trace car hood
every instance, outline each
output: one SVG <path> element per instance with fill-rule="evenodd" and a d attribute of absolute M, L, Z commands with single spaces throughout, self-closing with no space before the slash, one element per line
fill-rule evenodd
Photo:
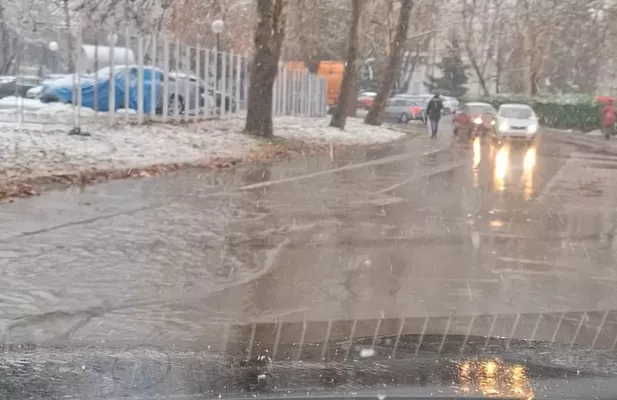
<path fill-rule="evenodd" d="M 155 345 L 120 343 L 72 343 L 38 346 L 26 344 L 0 347 L 3 352 L 3 382 L 0 392 L 7 391 L 12 399 L 43 397 L 56 398 L 101 393 L 100 399 L 114 399 L 129 395 L 151 398 L 229 398 L 264 397 L 311 398 L 328 396 L 348 398 L 351 392 L 356 398 L 399 397 L 459 396 L 527 398 L 538 397 L 573 398 L 610 396 L 617 385 L 617 378 L 614 357 L 602 351 L 565 344 L 495 338 L 488 347 L 486 337 L 477 336 L 445 335 L 425 334 L 358 338 L 350 341 L 338 341 L 307 343 L 300 349 L 296 343 L 280 343 L 276 348 L 260 342 L 252 348 L 250 356 L 246 356 L 246 342 L 229 342 L 222 354 L 210 347 L 185 347 L 178 344 L 167 346 L 163 343 Z"/>

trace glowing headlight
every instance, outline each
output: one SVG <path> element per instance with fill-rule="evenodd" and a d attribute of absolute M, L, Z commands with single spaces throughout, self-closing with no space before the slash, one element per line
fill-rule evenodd
<path fill-rule="evenodd" d="M 529 126 L 528 125 L 527 132 L 530 134 L 536 133 L 538 128 L 539 127 L 535 124 L 533 124 Z"/>
<path fill-rule="evenodd" d="M 499 129 L 502 133 L 503 132 L 507 131 L 509 128 L 509 126 L 507 122 L 502 122 L 501 124 L 500 122 Z"/>
<path fill-rule="evenodd" d="M 473 122 L 476 124 L 482 124 L 482 119 L 480 117 L 476 117 L 478 118 L 475 118 Z"/>
<path fill-rule="evenodd" d="M 494 126 L 496 124 L 495 120 L 491 120 L 490 124 L 492 125 L 490 126 Z"/>

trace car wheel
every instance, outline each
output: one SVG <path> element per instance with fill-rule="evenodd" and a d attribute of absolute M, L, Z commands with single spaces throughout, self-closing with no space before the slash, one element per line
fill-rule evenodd
<path fill-rule="evenodd" d="M 404 113 L 400 116 L 399 121 L 402 123 L 408 123 L 409 121 L 409 115 L 405 113 Z"/>

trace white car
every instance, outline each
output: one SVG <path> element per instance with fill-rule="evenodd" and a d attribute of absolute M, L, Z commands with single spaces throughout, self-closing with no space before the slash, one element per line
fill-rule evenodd
<path fill-rule="evenodd" d="M 455 98 L 448 96 L 441 96 L 444 107 L 444 110 L 447 115 L 451 115 L 455 113 L 455 111 L 459 108 L 460 104 L 458 100 Z"/>
<path fill-rule="evenodd" d="M 529 105 L 512 103 L 510 104 L 502 104 L 499 108 L 496 115 L 497 135 L 500 138 L 519 138 L 533 140 L 537 135 L 539 131 L 539 123 L 537 115 Z"/>

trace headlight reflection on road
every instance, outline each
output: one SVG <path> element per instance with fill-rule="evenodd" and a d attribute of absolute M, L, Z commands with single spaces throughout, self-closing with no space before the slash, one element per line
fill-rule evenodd
<path fill-rule="evenodd" d="M 522 183 L 524 192 L 524 196 L 525 200 L 529 200 L 533 194 L 533 175 L 535 170 L 536 160 L 536 150 L 535 146 L 528 148 L 524 156 L 523 162 L 523 166 Z"/>
<path fill-rule="evenodd" d="M 505 145 L 499 149 L 496 156 L 494 174 L 494 182 L 495 188 L 499 191 L 503 191 L 505 188 L 505 178 L 507 174 L 509 166 L 509 157 L 510 149 L 508 145 Z"/>
<path fill-rule="evenodd" d="M 475 137 L 473 141 L 473 167 L 476 169 L 481 161 L 481 148 L 480 139 L 479 137 Z"/>
<path fill-rule="evenodd" d="M 526 173 L 533 172 L 536 162 L 536 151 L 535 147 L 530 147 L 526 152 L 524 156 L 524 160 L 523 165 L 525 174 Z"/>
<path fill-rule="evenodd" d="M 479 137 L 475 137 L 473 141 L 473 183 L 474 187 L 478 187 L 479 183 L 478 171 L 478 167 L 481 161 L 481 145 Z"/>

